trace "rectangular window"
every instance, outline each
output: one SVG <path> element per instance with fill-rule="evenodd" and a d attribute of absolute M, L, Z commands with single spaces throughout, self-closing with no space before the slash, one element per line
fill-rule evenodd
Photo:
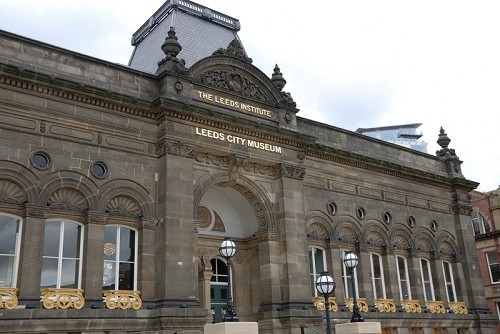
<path fill-rule="evenodd" d="M 351 269 L 345 266 L 345 265 L 343 260 L 346 254 L 347 253 L 351 251 L 342 250 L 341 253 L 341 257 L 340 262 L 341 260 L 342 275 L 344 298 L 353 298 L 352 285 Z M 359 296 L 359 292 L 357 284 L 357 271 L 355 267 L 354 269 L 354 278 L 355 290 L 357 291 L 356 296 Z"/>
<path fill-rule="evenodd" d="M 104 254 L 103 290 L 136 290 L 136 264 L 137 250 L 136 233 L 134 230 L 124 227 L 110 225 L 105 227 Z"/>
<path fill-rule="evenodd" d="M 46 221 L 45 228 L 43 254 L 41 282 L 41 288 L 80 288 L 81 268 L 82 241 L 83 235 L 81 225 L 67 221 Z"/>
<path fill-rule="evenodd" d="M 434 290 L 432 280 L 432 275 L 429 261 L 425 259 L 420 259 L 421 278 L 422 280 L 422 287 L 424 291 L 424 298 L 427 302 L 427 300 L 431 300 L 431 301 L 435 300 Z"/>
<path fill-rule="evenodd" d="M 381 298 L 384 299 L 386 298 L 386 293 L 384 281 L 384 274 L 383 270 L 382 257 L 379 255 L 374 253 L 370 253 L 371 277 L 372 282 L 373 294 L 374 298 L 377 299 Z"/>
<path fill-rule="evenodd" d="M 448 300 L 448 302 L 457 302 L 455 286 L 453 277 L 453 273 L 451 263 L 444 261 L 443 262 L 443 271 L 446 289 Z"/>
<path fill-rule="evenodd" d="M 20 234 L 21 224 L 19 219 L 5 215 L 0 215 L 0 287 L 16 287 L 18 262 L 19 260 L 18 256 L 20 245 Z"/>
<path fill-rule="evenodd" d="M 397 266 L 397 271 L 399 288 L 400 296 L 401 300 L 411 300 L 412 298 L 411 296 L 410 283 L 408 275 L 407 259 L 401 256 L 396 256 Z"/>
<path fill-rule="evenodd" d="M 325 253 L 322 249 L 315 247 L 309 247 L 309 255 L 310 277 L 310 283 L 311 287 L 312 295 L 317 297 L 318 293 L 316 288 L 315 283 L 317 279 L 325 269 L 326 267 Z"/>
<path fill-rule="evenodd" d="M 490 252 L 485 252 L 489 269 L 490 277 L 492 283 L 500 283 L 500 266 L 498 262 L 498 259 L 496 251 L 488 251 Z"/>

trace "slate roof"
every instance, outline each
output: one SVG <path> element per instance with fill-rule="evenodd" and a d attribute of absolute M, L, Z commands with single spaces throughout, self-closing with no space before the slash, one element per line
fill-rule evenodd
<path fill-rule="evenodd" d="M 240 24 L 238 20 L 226 15 L 193 2 L 185 0 L 169 0 L 160 7 L 147 22 L 142 25 L 132 36 L 132 43 L 135 47 L 129 62 L 131 68 L 150 73 L 155 73 L 158 68 L 158 62 L 166 56 L 161 49 L 170 27 L 175 27 L 175 32 L 182 49 L 177 57 L 186 60 L 185 66 L 189 67 L 199 60 L 209 56 L 220 48 L 226 48 L 231 41 L 238 38 L 237 33 L 240 29 Z"/>

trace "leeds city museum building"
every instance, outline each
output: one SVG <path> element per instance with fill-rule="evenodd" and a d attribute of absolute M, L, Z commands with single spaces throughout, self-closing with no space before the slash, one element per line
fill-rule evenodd
<path fill-rule="evenodd" d="M 479 184 L 462 176 L 461 163 L 444 130 L 435 130 L 440 149 L 434 156 L 297 116 L 299 109 L 291 94 L 283 90 L 286 81 L 279 67 L 261 70 L 255 67 L 238 36 L 239 20 L 187 0 L 169 0 L 131 37 L 134 50 L 128 66 L 111 63 L 0 30 L 0 333 L 202 333 L 204 325 L 222 320 L 230 294 L 239 321 L 258 322 L 259 333 L 296 333 L 323 330 L 325 324 L 324 297 L 317 292 L 314 282 L 325 270 L 335 279 L 337 287 L 330 296 L 332 324 L 350 322 L 354 296 L 364 321 L 380 321 L 383 333 L 494 333 L 497 320 L 488 309 L 478 266 L 471 224 L 470 192 Z M 230 259 L 220 256 L 219 247 L 226 237 L 235 244 L 236 252 Z M 355 253 L 359 264 L 351 270 L 343 261 L 345 255 Z"/>

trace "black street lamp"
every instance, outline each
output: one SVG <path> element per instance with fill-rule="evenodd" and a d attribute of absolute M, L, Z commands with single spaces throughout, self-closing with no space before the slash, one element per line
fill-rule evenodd
<path fill-rule="evenodd" d="M 323 271 L 316 281 L 315 285 L 318 292 L 324 296 L 325 302 L 325 308 L 327 325 L 326 334 L 331 334 L 330 313 L 330 306 L 329 297 L 331 293 L 335 290 L 336 284 L 334 279 L 330 276 L 328 272 Z"/>
<path fill-rule="evenodd" d="M 359 309 L 356 297 L 355 283 L 354 278 L 354 270 L 355 268 L 358 264 L 358 259 L 357 255 L 353 252 L 348 252 L 350 253 L 346 253 L 344 259 L 343 259 L 345 266 L 351 268 L 351 280 L 352 284 L 353 302 L 353 313 L 352 315 L 351 322 L 364 322 L 364 320 L 360 313 L 359 314 Z"/>
<path fill-rule="evenodd" d="M 239 320 L 234 310 L 234 307 L 232 299 L 231 290 L 231 271 L 230 258 L 234 256 L 236 252 L 236 247 L 234 242 L 225 237 L 219 248 L 220 255 L 226 259 L 227 268 L 228 272 L 228 293 L 226 311 L 223 316 L 222 319 L 223 322 L 238 322 Z"/>

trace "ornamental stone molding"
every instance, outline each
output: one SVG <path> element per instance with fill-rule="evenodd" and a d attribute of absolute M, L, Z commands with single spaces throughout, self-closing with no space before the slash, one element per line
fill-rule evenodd
<path fill-rule="evenodd" d="M 264 231 L 262 230 L 258 232 L 254 235 L 257 237 L 260 242 L 267 241 L 279 241 L 279 237 L 277 231 L 273 231 L 267 230 Z"/>
<path fill-rule="evenodd" d="M 64 188 L 54 191 L 51 195 L 46 205 L 52 209 L 55 209 L 69 211 L 75 211 L 82 212 L 88 210 L 88 203 L 84 195 L 80 192 L 76 190 L 67 188 Z"/>
<path fill-rule="evenodd" d="M 215 51 L 214 51 L 212 55 L 223 55 L 241 59 L 242 60 L 248 63 L 252 63 L 254 61 L 249 57 L 247 56 L 245 51 L 242 45 L 239 40 L 235 38 L 229 43 L 227 48 L 220 48 Z"/>
<path fill-rule="evenodd" d="M 27 207 L 25 211 L 25 215 L 26 217 L 35 218 L 45 218 L 45 209 L 43 209 L 35 207 Z"/>
<path fill-rule="evenodd" d="M 158 219 L 146 219 L 142 221 L 142 223 L 141 228 L 145 230 L 156 230 L 158 225 Z"/>
<path fill-rule="evenodd" d="M 105 215 L 103 215 L 95 213 L 87 213 L 87 217 L 86 221 L 90 224 L 100 225 L 104 225 L 107 223 L 108 219 L 109 218 Z"/>
<path fill-rule="evenodd" d="M 248 163 L 248 159 L 245 157 L 237 155 L 232 155 L 229 160 L 230 161 L 229 170 L 229 178 L 231 181 L 238 182 L 239 180 L 241 171 L 246 167 Z"/>
<path fill-rule="evenodd" d="M 160 155 L 170 154 L 190 158 L 194 158 L 197 153 L 197 146 L 192 145 L 172 140 L 166 139 L 156 145 L 156 154 L 162 156 Z"/>
<path fill-rule="evenodd" d="M 244 167 L 245 171 L 261 175 L 272 177 L 276 177 L 280 175 L 280 170 L 278 165 L 271 165 L 273 166 L 264 165 L 257 163 L 249 163 Z"/>
<path fill-rule="evenodd" d="M 203 163 L 214 166 L 227 168 L 230 164 L 229 160 L 230 160 L 228 156 L 219 156 L 209 153 L 197 153 L 194 158 L 197 162 Z"/>
<path fill-rule="evenodd" d="M 156 326 L 162 329 L 176 328 L 197 328 L 201 330 L 207 323 L 207 318 L 161 318 L 154 321 Z"/>
<path fill-rule="evenodd" d="M 27 199 L 25 192 L 16 184 L 10 181 L 6 180 L 0 180 L 0 203 L 17 204 L 23 204 Z"/>
<path fill-rule="evenodd" d="M 280 174 L 282 177 L 286 177 L 295 179 L 299 180 L 303 180 L 305 175 L 305 168 L 303 167 L 294 166 L 290 165 L 282 164 L 280 166 Z"/>

